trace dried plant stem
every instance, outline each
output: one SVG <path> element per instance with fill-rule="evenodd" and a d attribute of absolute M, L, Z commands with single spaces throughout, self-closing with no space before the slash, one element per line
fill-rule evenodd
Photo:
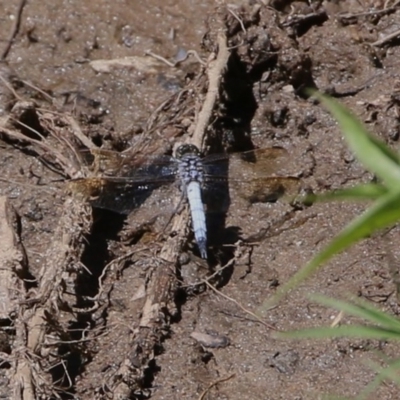
<path fill-rule="evenodd" d="M 192 140 L 192 143 L 202 150 L 207 127 L 211 118 L 212 112 L 219 94 L 220 82 L 227 64 L 230 52 L 227 47 L 226 36 L 223 32 L 219 32 L 217 39 L 218 47 L 219 51 L 216 60 L 212 62 L 211 66 L 208 71 L 209 85 L 207 93 L 196 123 Z"/>

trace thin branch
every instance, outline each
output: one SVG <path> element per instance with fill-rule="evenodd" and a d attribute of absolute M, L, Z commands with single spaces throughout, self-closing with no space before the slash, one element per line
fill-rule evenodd
<path fill-rule="evenodd" d="M 193 136 L 192 141 L 198 148 L 202 149 L 204 141 L 206 129 L 209 123 L 215 103 L 219 94 L 219 88 L 224 69 L 226 68 L 230 53 L 227 47 L 226 33 L 220 32 L 217 39 L 218 47 L 218 56 L 209 70 L 208 69 L 209 85 L 205 100 L 197 120 Z"/>
<path fill-rule="evenodd" d="M 198 400 L 203 400 L 205 396 L 210 390 L 210 389 L 218 384 L 229 380 L 236 376 L 236 374 L 234 373 L 224 378 L 221 378 L 213 382 L 203 391 Z"/>
<path fill-rule="evenodd" d="M 377 47 L 381 46 L 386 43 L 400 36 L 400 29 L 399 29 L 388 35 L 370 44 L 371 46 L 375 46 Z"/>
<path fill-rule="evenodd" d="M 236 300 L 224 294 L 217 289 L 206 280 L 202 281 L 211 289 L 216 293 L 221 296 L 230 301 L 234 303 L 241 309 L 246 313 L 250 315 L 263 325 L 272 330 L 273 330 L 277 331 L 278 329 L 272 325 L 269 324 L 259 317 L 258 315 L 247 309 L 243 306 Z"/>
<path fill-rule="evenodd" d="M 18 34 L 20 28 L 23 10 L 27 2 L 27 0 L 21 0 L 17 10 L 16 16 L 14 20 L 14 24 L 13 24 L 9 39 L 8 40 L 6 46 L 1 55 L 0 60 L 4 61 L 7 57 L 17 34 Z"/>

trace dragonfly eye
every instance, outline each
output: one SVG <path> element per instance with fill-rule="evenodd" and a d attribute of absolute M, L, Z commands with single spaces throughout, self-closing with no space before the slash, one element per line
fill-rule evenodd
<path fill-rule="evenodd" d="M 189 154 L 193 154 L 197 156 L 201 156 L 201 153 L 199 149 L 195 145 L 191 144 L 182 144 L 184 145 L 180 145 L 176 150 L 175 155 L 176 153 L 176 158 L 181 158 L 185 155 Z"/>

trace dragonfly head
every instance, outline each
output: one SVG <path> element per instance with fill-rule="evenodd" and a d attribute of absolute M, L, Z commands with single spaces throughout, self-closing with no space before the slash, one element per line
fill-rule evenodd
<path fill-rule="evenodd" d="M 201 153 L 197 146 L 196 146 L 192 144 L 182 144 L 176 149 L 175 153 L 175 157 L 179 159 L 186 155 L 187 155 L 191 154 L 200 157 L 201 155 Z"/>

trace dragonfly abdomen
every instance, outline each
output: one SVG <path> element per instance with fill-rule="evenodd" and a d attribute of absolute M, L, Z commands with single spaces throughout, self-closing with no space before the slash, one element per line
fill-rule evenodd
<path fill-rule="evenodd" d="M 200 253 L 201 257 L 205 259 L 207 258 L 207 237 L 206 222 L 204 208 L 201 196 L 201 189 L 199 181 L 192 181 L 186 186 L 188 200 L 191 212 L 192 221 L 194 234 Z"/>

